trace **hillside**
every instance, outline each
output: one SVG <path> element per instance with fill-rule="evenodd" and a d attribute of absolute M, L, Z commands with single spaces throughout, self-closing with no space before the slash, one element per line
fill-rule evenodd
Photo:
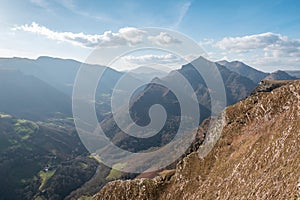
<path fill-rule="evenodd" d="M 0 199 L 6 200 L 23 199 L 62 199 L 68 195 L 74 190 L 80 187 L 93 176 L 99 164 L 92 158 L 88 157 L 88 153 L 84 146 L 82 145 L 73 125 L 72 119 L 56 121 L 50 123 L 34 122 L 28 120 L 15 118 L 7 114 L 0 113 Z"/>
<path fill-rule="evenodd" d="M 300 131 L 300 81 L 287 82 L 285 84 L 270 91 L 254 93 L 246 99 L 226 108 L 225 113 L 225 117 L 219 122 L 224 125 L 221 131 L 221 137 L 212 150 L 205 158 L 198 158 L 203 152 L 203 148 L 199 148 L 197 152 L 192 153 L 178 163 L 175 175 L 167 179 L 162 177 L 157 177 L 153 179 L 137 179 L 130 181 L 115 181 L 106 185 L 93 199 L 97 200 L 108 199 L 151 199 L 171 199 L 173 200 L 190 199 L 296 199 L 298 194 L 297 187 L 300 176 L 299 172 L 300 170 Z"/>

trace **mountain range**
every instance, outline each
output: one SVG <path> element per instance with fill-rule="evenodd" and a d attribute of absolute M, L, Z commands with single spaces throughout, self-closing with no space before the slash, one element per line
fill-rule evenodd
<path fill-rule="evenodd" d="M 141 174 L 133 174 L 123 173 L 105 166 L 96 157 L 90 156 L 78 137 L 76 133 L 72 116 L 72 91 L 77 72 L 82 63 L 72 60 L 47 57 L 40 57 L 36 60 L 21 58 L 0 58 L 0 156 L 1 160 L 0 171 L 9 173 L 1 173 L 0 177 L 3 181 L 0 199 L 31 199 L 35 198 L 48 199 L 78 198 L 85 195 L 90 196 L 98 191 L 108 182 L 115 179 L 131 179 Z M 224 61 L 212 62 L 200 56 L 199 58 L 167 74 L 163 72 L 154 72 L 148 69 L 144 72 L 144 68 L 131 73 L 129 78 L 135 81 L 144 80 L 151 81 L 136 91 L 130 100 L 130 104 L 123 109 L 128 109 L 133 122 L 142 126 L 149 124 L 150 120 L 148 112 L 152 104 L 160 104 L 167 110 L 166 122 L 158 134 L 149 138 L 138 138 L 128 135 L 120 129 L 113 118 L 110 101 L 115 85 L 125 73 L 105 67 L 105 72 L 97 88 L 95 106 L 98 119 L 102 128 L 113 143 L 122 148 L 134 152 L 139 152 L 153 149 L 166 145 L 174 136 L 180 123 L 181 110 L 179 101 L 175 94 L 164 85 L 172 85 L 179 88 L 179 94 L 187 97 L 189 102 L 193 101 L 186 89 L 191 86 L 196 95 L 197 101 L 201 115 L 197 125 L 206 124 L 212 114 L 211 106 L 229 106 L 227 110 L 242 102 L 251 102 L 255 105 L 254 95 L 258 98 L 264 93 L 278 90 L 278 88 L 287 87 L 285 82 L 269 82 L 280 79 L 295 80 L 299 71 L 279 71 L 272 73 L 261 72 L 243 63 L 237 61 L 231 62 Z M 208 73 L 208 77 L 203 77 L 197 71 L 205 72 L 212 64 L 219 71 L 226 95 L 225 102 L 211 100 L 210 93 L 216 93 L 218 88 L 210 88 L 204 80 L 217 80 L 215 73 Z M 168 169 L 174 169 L 175 165 L 185 157 L 189 157 L 190 153 L 197 151 L 202 141 L 197 141 L 182 157 L 177 159 Z M 111 191 L 109 184 L 99 194 L 106 196 L 106 191 Z M 240 119 L 239 123 L 243 124 L 245 116 L 232 116 L 232 121 L 236 117 Z M 182 76 L 187 82 L 178 82 L 178 75 Z M 206 135 L 199 131 L 198 138 L 205 139 Z M 104 66 L 83 64 L 86 66 L 104 68 Z M 116 114 L 122 116 L 125 111 L 121 109 Z M 276 97 L 270 95 L 262 98 L 272 99 Z M 292 106 L 285 102 L 279 102 L 287 106 Z M 130 130 L 132 123 L 125 127 Z M 22 173 L 21 165 L 26 172 Z M 231 113 L 239 112 L 234 109 Z M 200 126 L 199 130 L 206 129 Z"/>
<path fill-rule="evenodd" d="M 165 125 L 159 133 L 154 136 L 147 139 L 131 137 L 118 128 L 113 116 L 107 118 L 101 122 L 101 125 L 106 134 L 119 146 L 126 149 L 134 152 L 147 150 L 147 149 L 164 145 L 169 142 L 178 128 L 180 121 L 180 104 L 172 91 L 161 85 L 175 85 L 178 89 L 187 87 L 177 82 L 177 76 L 175 72 L 170 72 L 168 75 L 160 79 L 156 78 L 150 83 L 146 87 L 131 103 L 129 109 L 134 122 L 141 125 L 145 125 L 149 123 L 150 119 L 148 115 L 148 111 L 151 105 L 159 103 L 167 110 L 168 116 Z M 201 57 L 189 64 L 182 66 L 182 68 L 176 71 L 185 77 L 196 93 L 201 114 L 199 123 L 211 115 L 211 101 L 209 92 L 215 92 L 212 88 L 208 88 L 203 78 L 198 72 L 196 68 L 206 68 L 215 63 L 213 63 Z M 255 83 L 249 79 L 229 70 L 222 65 L 216 64 L 224 83 L 227 102 L 226 105 L 230 105 L 246 97 L 255 87 Z M 181 89 L 182 93 L 188 98 L 189 94 L 184 94 L 185 89 Z M 209 79 L 214 79 L 215 74 L 210 74 Z M 130 133 L 130 123 L 127 129 Z M 221 104 L 224 102 L 214 102 L 217 104 Z M 169 130 L 171 126 L 173 130 Z M 117 113 L 121 115 L 123 113 Z M 178 83 L 179 85 L 173 84 Z"/>
<path fill-rule="evenodd" d="M 74 82 L 78 71 L 82 63 L 74 60 L 66 59 L 54 58 L 43 56 L 35 60 L 23 58 L 0 58 L 0 74 L 1 78 L 0 95 L 0 111 L 12 114 L 17 117 L 26 118 L 34 120 L 43 120 L 52 116 L 58 115 L 65 116 L 71 116 L 71 99 Z M 254 86 L 262 79 L 271 79 L 273 80 L 286 79 L 292 80 L 299 75 L 299 71 L 287 71 L 289 72 L 278 71 L 271 74 L 259 71 L 241 62 L 237 61 L 230 62 L 224 61 L 220 61 L 215 63 L 220 71 L 225 82 L 227 97 L 227 102 L 231 104 L 245 97 Z M 110 97 L 114 87 L 117 82 L 124 73 L 106 67 L 106 69 L 96 92 L 96 110 L 100 122 L 111 113 L 110 104 Z M 205 85 L 202 79 L 188 64 L 177 71 L 185 76 L 197 93 L 198 99 L 204 107 L 208 108 L 208 94 L 205 90 Z M 167 79 L 172 83 L 172 72 L 166 75 L 165 72 L 158 72 L 145 68 L 134 70 L 130 75 L 136 79 L 150 80 L 152 75 L 152 77 L 159 76 L 160 78 L 154 79 L 146 89 L 150 91 L 155 83 Z M 98 67 L 102 68 L 104 66 L 83 64 L 88 67 Z M 239 88 L 243 84 L 248 88 Z M 234 91 L 235 86 L 240 91 Z M 204 113 L 203 118 L 207 118 Z M 209 111 L 202 111 L 205 113 Z"/>

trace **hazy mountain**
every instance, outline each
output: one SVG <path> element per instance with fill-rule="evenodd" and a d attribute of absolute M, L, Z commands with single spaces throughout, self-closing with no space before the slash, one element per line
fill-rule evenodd
<path fill-rule="evenodd" d="M 300 78 L 300 70 L 286 70 L 285 72 L 289 74 L 291 76 L 295 77 Z"/>
<path fill-rule="evenodd" d="M 205 148 L 199 148 L 197 152 L 192 153 L 179 162 L 175 172 L 168 171 L 162 172 L 155 179 L 137 179 L 129 181 L 116 181 L 108 183 L 98 194 L 93 197 L 94 200 L 111 199 L 156 199 L 160 200 L 203 199 L 297 199 L 299 192 L 296 186 L 299 182 L 300 158 L 300 134 L 299 111 L 300 81 L 288 82 L 270 92 L 257 93 L 227 108 L 225 118 L 216 118 L 214 122 L 216 129 L 212 128 L 211 136 L 220 132 L 221 137 L 212 150 L 205 158 L 199 158 Z M 200 130 L 208 131 L 200 128 Z"/>
<path fill-rule="evenodd" d="M 25 75 L 19 71 L 13 70 L 0 70 L 0 112 L 5 112 L 16 116 L 22 118 L 37 120 L 44 120 L 48 118 L 55 117 L 62 117 L 71 116 L 71 98 L 65 94 L 60 91 L 37 78 L 31 75 Z"/>
<path fill-rule="evenodd" d="M 32 75 L 41 80 L 45 82 L 59 90 L 71 96 L 75 79 L 78 71 L 82 63 L 74 60 L 68 59 L 55 58 L 43 56 L 35 60 L 31 59 L 21 58 L 0 58 L 0 69 L 14 69 L 18 70 L 22 72 L 26 75 Z M 121 76 L 122 73 L 109 68 L 106 69 L 104 78 L 102 82 L 104 84 L 101 88 L 101 93 L 109 91 L 112 87 L 111 86 L 113 82 Z M 85 64 L 85 66 L 90 67 L 104 67 L 102 66 Z"/>
<path fill-rule="evenodd" d="M 253 82 L 258 83 L 268 75 L 269 74 L 255 69 L 239 61 L 235 61 L 229 62 L 225 60 L 221 60 L 223 61 L 218 61 L 217 63 L 224 66 L 230 70 L 235 72 L 252 80 Z"/>
<path fill-rule="evenodd" d="M 69 116 L 71 115 L 71 97 L 73 89 L 73 85 L 78 71 L 82 63 L 74 60 L 46 57 L 40 57 L 36 60 L 21 58 L 0 58 L 1 92 L 1 98 L 0 111 L 12 114 L 18 117 L 22 117 L 35 120 L 44 119 L 54 113 L 59 112 Z M 110 68 L 106 67 L 97 88 L 96 95 L 96 107 L 99 120 L 102 120 L 105 116 L 109 114 L 111 110 L 110 105 L 110 96 L 115 85 L 123 73 L 117 71 Z M 85 64 L 85 67 L 95 67 L 104 68 L 103 66 Z"/>
<path fill-rule="evenodd" d="M 265 80 L 296 80 L 297 78 L 288 74 L 288 73 L 284 71 L 279 70 L 277 71 L 276 71 L 270 74 L 263 79 Z"/>
<path fill-rule="evenodd" d="M 176 73 L 183 75 L 188 82 L 193 87 L 198 99 L 201 116 L 199 123 L 211 115 L 210 105 L 211 106 L 210 92 L 216 92 L 212 88 L 208 88 L 203 78 L 194 67 L 204 68 L 208 67 L 213 63 L 201 57 L 189 64 L 182 66 L 182 68 L 176 71 L 170 72 L 167 76 L 160 79 L 154 79 L 136 98 L 132 99 L 129 110 L 134 121 L 140 125 L 147 125 L 150 121 L 148 111 L 151 106 L 155 104 L 161 104 L 166 109 L 167 115 L 167 120 L 164 126 L 160 132 L 154 136 L 146 139 L 142 138 L 136 138 L 128 135 L 121 131 L 116 124 L 112 116 L 103 121 L 101 125 L 106 134 L 119 146 L 131 151 L 139 151 L 163 145 L 167 143 L 171 140 L 178 129 L 180 122 L 180 118 L 181 114 L 180 109 L 180 105 L 177 98 L 171 90 L 161 85 L 160 83 L 173 85 L 174 87 L 185 88 L 184 83 L 178 81 Z M 223 79 L 226 92 L 227 100 L 226 105 L 230 105 L 246 97 L 253 89 L 256 85 L 251 80 L 227 69 L 227 68 L 221 65 L 217 64 L 217 67 Z M 185 94 L 185 89 L 181 89 L 182 95 L 185 95 L 186 98 L 190 98 L 190 94 Z M 214 80 L 215 78 L 215 74 L 210 74 L 211 77 L 205 77 Z M 221 104 L 224 102 L 216 102 L 216 104 Z M 130 123 L 127 127 L 131 127 Z"/>
<path fill-rule="evenodd" d="M 157 78 L 161 78 L 167 75 L 168 73 L 164 71 L 155 68 L 145 67 L 140 67 L 135 69 L 134 69 L 129 72 L 131 75 L 137 79 L 138 79 L 142 80 L 146 82 L 150 82 L 152 79 Z"/>

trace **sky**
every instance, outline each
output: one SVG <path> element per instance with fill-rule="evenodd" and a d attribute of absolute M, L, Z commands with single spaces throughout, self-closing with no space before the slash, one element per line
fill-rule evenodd
<path fill-rule="evenodd" d="M 162 1 L 154 0 L 113 0 L 109 1 L 99 0 L 82 1 L 76 0 L 54 0 L 50 1 L 42 0 L 1 0 L 0 13 L 0 57 L 23 57 L 35 59 L 40 56 L 49 56 L 74 59 L 84 62 L 97 46 L 102 45 L 109 47 L 124 45 L 134 45 L 139 43 L 144 33 L 141 29 L 147 27 L 154 27 L 165 28 L 182 33 L 197 43 L 206 53 L 207 58 L 214 61 L 226 59 L 230 61 L 238 60 L 263 71 L 274 71 L 280 69 L 291 69 L 300 70 L 300 17 L 299 10 L 300 0 L 253 0 L 249 1 L 231 0 L 166 0 Z M 126 56 L 124 60 L 128 63 L 167 62 L 177 59 L 169 53 L 157 54 L 148 51 L 147 54 Z M 155 36 L 151 36 L 153 42 L 176 43 L 176 40 L 164 31 Z"/>

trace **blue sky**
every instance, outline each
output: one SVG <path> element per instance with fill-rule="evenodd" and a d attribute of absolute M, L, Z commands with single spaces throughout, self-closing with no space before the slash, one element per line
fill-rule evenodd
<path fill-rule="evenodd" d="M 298 65 L 300 58 L 300 16 L 299 12 L 300 0 L 283 0 L 263 1 L 255 0 L 249 1 L 229 0 L 225 1 L 183 0 L 173 0 L 157 1 L 141 0 L 137 1 L 129 0 L 106 1 L 102 0 L 97 1 L 59 0 L 48 1 L 44 0 L 2 0 L 0 10 L 0 57 L 10 57 L 14 56 L 34 58 L 43 55 L 76 59 L 82 61 L 89 55 L 93 47 L 71 41 L 66 39 L 66 34 L 62 36 L 61 33 L 72 33 L 77 34 L 82 33 L 79 37 L 102 35 L 106 32 L 118 34 L 123 28 L 132 27 L 137 29 L 143 27 L 159 27 L 172 29 L 184 33 L 200 44 L 208 54 L 210 60 L 226 59 L 231 60 L 239 60 L 265 71 L 273 71 L 279 69 L 300 69 Z"/>

